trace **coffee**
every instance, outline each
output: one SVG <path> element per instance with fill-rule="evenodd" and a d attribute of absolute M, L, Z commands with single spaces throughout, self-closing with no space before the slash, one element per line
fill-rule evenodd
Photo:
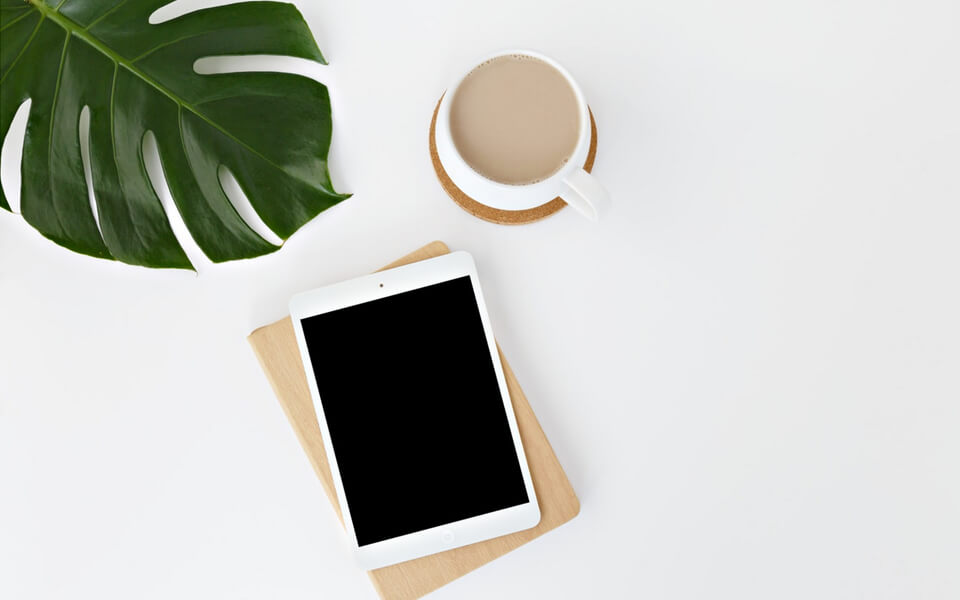
<path fill-rule="evenodd" d="M 533 183 L 553 175 L 567 162 L 577 146 L 580 126 L 580 112 L 576 95 L 564 75 L 548 63 L 533 57 L 521 55 L 506 55 L 489 60 L 472 70 L 458 87 L 451 104 L 450 115 L 451 136 L 458 152 L 467 164 L 480 174 L 497 182 L 516 185 Z"/>

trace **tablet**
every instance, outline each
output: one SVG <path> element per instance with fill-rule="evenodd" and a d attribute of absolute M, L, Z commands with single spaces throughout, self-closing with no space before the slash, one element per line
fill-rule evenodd
<path fill-rule="evenodd" d="M 540 512 L 472 256 L 457 252 L 296 295 L 290 302 L 291 316 L 325 446 L 348 539 L 361 566 L 372 569 L 531 528 L 540 521 Z"/>

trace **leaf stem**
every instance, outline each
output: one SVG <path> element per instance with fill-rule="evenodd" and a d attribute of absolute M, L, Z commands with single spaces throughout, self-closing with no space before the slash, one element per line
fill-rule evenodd
<path fill-rule="evenodd" d="M 314 188 L 319 187 L 314 183 L 306 180 L 299 176 L 295 175 L 243 141 L 204 114 L 193 105 L 178 98 L 174 93 L 138 67 L 129 59 L 117 53 L 74 21 L 62 14 L 56 9 L 45 4 L 43 0 L 26 0 L 31 4 L 43 15 L 59 25 L 68 33 L 76 36 L 105 55 L 117 65 L 122 66 L 164 95 L 179 106 L 185 108 L 212 127 L 267 163 L 285 174 Z M 331 191 L 319 186 L 326 191 Z"/>
<path fill-rule="evenodd" d="M 172 92 L 130 62 L 127 58 L 122 56 L 107 46 L 100 40 L 90 34 L 78 24 L 55 9 L 48 6 L 41 0 L 27 0 L 45 16 L 62 27 L 67 32 L 78 37 L 105 55 L 119 65 L 123 66 L 178 104 L 183 104 Z"/>

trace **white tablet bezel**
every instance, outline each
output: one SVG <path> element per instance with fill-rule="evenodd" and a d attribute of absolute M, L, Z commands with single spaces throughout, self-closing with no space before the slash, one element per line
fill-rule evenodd
<path fill-rule="evenodd" d="M 540 511 L 517 423 L 472 256 L 465 252 L 460 251 L 298 294 L 290 302 L 290 313 L 318 419 L 348 539 L 360 566 L 369 570 L 493 538 L 536 526 L 540 520 Z M 470 278 L 524 482 L 528 498 L 527 503 L 363 546 L 358 545 L 349 508 L 346 501 L 335 452 L 332 445 L 302 327 L 301 319 L 459 278 L 464 276 Z"/>

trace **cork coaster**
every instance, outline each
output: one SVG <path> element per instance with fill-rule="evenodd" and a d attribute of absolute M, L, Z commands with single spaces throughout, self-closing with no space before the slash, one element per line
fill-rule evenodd
<path fill-rule="evenodd" d="M 440 101 L 438 101 L 430 123 L 429 138 L 429 149 L 432 163 L 437 176 L 443 188 L 455 203 L 472 215 L 490 222 L 505 225 L 517 225 L 535 222 L 554 214 L 567 204 L 562 198 L 557 197 L 539 206 L 523 210 L 506 210 L 494 208 L 477 201 L 466 194 L 455 185 L 441 164 L 435 142 L 435 130 Z M 583 168 L 588 172 L 592 171 L 597 149 L 597 130 L 592 111 L 588 109 L 591 127 L 591 139 L 588 153 Z"/>

